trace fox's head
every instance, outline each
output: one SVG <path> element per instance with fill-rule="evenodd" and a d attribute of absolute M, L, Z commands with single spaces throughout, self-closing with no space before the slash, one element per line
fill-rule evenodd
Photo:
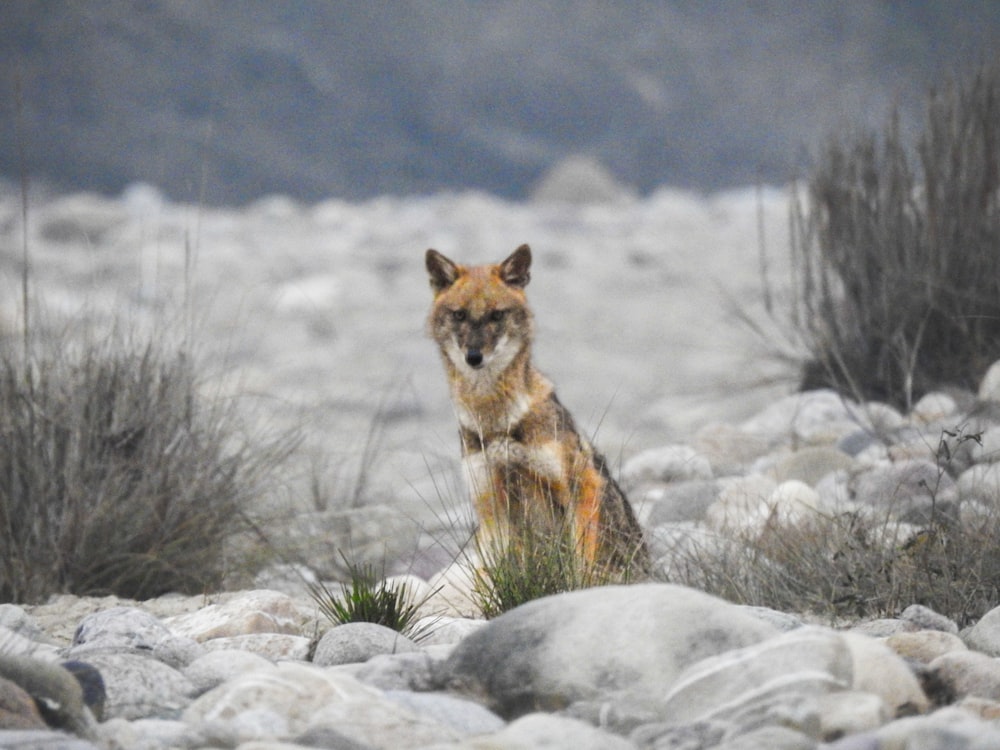
<path fill-rule="evenodd" d="M 429 333 L 438 342 L 443 354 L 458 372 L 468 377 L 488 375 L 493 379 L 509 367 L 517 356 L 529 348 L 532 335 L 532 317 L 523 291 L 530 279 L 531 252 L 527 245 L 522 245 L 504 261 L 496 265 L 468 266 L 458 265 L 433 249 L 426 252 L 426 265 L 434 295 L 429 321 Z"/>

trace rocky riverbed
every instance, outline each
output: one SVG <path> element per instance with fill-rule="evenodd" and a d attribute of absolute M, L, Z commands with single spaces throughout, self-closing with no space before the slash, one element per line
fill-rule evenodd
<path fill-rule="evenodd" d="M 826 620 L 812 614 L 738 605 L 672 582 L 693 540 L 753 544 L 753 532 L 778 516 L 793 524 L 814 514 L 875 514 L 888 532 L 882 543 L 892 546 L 920 531 L 946 506 L 954 524 L 974 524 L 1000 502 L 1000 364 L 986 374 L 978 393 L 933 393 L 905 414 L 879 403 L 858 404 L 826 390 L 780 397 L 743 421 L 707 423 L 687 441 L 639 452 L 622 469 L 658 562 L 654 581 L 594 588 L 535 600 L 490 621 L 477 617 L 462 559 L 434 573 L 406 578 L 415 595 L 425 597 L 423 627 L 412 639 L 371 623 L 331 626 L 298 586 L 191 597 L 169 596 L 143 602 L 61 596 L 37 606 L 0 605 L 0 739 L 0 747 L 81 749 L 237 748 L 247 750 L 406 748 L 465 750 L 666 748 L 744 750 L 854 750 L 1000 748 L 1000 606 L 964 624 L 913 601 L 882 617 Z M 942 456 L 941 439 L 976 434 Z"/>
<path fill-rule="evenodd" d="M 537 320 L 536 363 L 554 382 L 581 430 L 592 436 L 615 467 L 642 450 L 685 438 L 711 420 L 743 419 L 792 386 L 794 371 L 760 355 L 767 344 L 739 323 L 733 309 L 759 310 L 763 269 L 777 290 L 788 285 L 788 193 L 782 189 L 739 190 L 706 196 L 666 188 L 640 199 L 609 183 L 606 175 L 577 171 L 549 181 L 536 201 L 516 203 L 477 193 L 379 198 L 361 203 L 330 199 L 310 206 L 276 195 L 243 207 L 213 208 L 171 203 L 148 185 L 134 185 L 121 196 L 31 194 L 25 218 L 18 190 L 0 183 L 0 325 L 20 340 L 22 272 L 28 262 L 33 322 L 41 331 L 68 329 L 91 341 L 117 329 L 140 343 L 151 337 L 169 353 L 177 347 L 195 353 L 205 396 L 237 403 L 260 438 L 290 430 L 303 435 L 302 448 L 280 480 L 281 490 L 260 500 L 260 511 L 289 520 L 270 524 L 283 548 L 300 544 L 302 559 L 327 576 L 342 567 L 338 547 L 377 564 L 405 561 L 429 538 L 442 534 L 441 519 L 466 503 L 457 472 L 459 452 L 455 421 L 436 347 L 423 332 L 431 296 L 422 257 L 429 246 L 467 263 L 499 260 L 526 241 L 536 256 L 529 295 Z"/>

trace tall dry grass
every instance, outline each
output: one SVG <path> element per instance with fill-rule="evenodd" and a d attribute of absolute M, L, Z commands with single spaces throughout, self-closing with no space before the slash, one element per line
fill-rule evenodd
<path fill-rule="evenodd" d="M 37 601 L 53 593 L 109 594 L 141 599 L 172 591 L 199 593 L 218 588 L 226 574 L 242 564 L 232 542 L 246 527 L 246 510 L 291 449 L 289 440 L 260 440 L 246 434 L 234 405 L 208 398 L 200 392 L 195 363 L 182 351 L 165 351 L 152 342 L 131 342 L 118 335 L 80 341 L 67 336 L 36 339 L 26 351 L 20 344 L 0 346 L 0 594 L 0 601 Z"/>
<path fill-rule="evenodd" d="M 929 94 L 924 131 L 913 144 L 905 142 L 894 116 L 882 133 L 830 139 L 807 181 L 804 200 L 796 200 L 792 218 L 792 240 L 797 282 L 791 320 L 812 358 L 803 377 L 803 388 L 830 386 L 853 397 L 880 400 L 905 409 L 930 390 L 953 386 L 974 390 L 985 369 L 1000 356 L 1000 65 L 982 69 L 968 80 Z"/>

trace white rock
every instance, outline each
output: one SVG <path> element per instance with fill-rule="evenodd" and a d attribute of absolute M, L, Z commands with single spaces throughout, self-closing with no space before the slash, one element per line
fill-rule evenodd
<path fill-rule="evenodd" d="M 442 725 L 450 727 L 463 734 L 476 735 L 497 731 L 505 727 L 505 722 L 498 716 L 477 703 L 442 693 L 420 692 L 392 690 L 385 693 L 386 699 L 402 706 L 412 713 L 431 719 Z"/>
<path fill-rule="evenodd" d="M 852 680 L 852 656 L 847 644 L 832 631 L 818 628 L 801 628 L 744 648 L 736 649 L 697 662 L 679 675 L 663 698 L 657 714 L 668 722 L 690 722 L 730 718 L 752 705 L 800 696 L 815 696 L 849 688 Z"/>
<path fill-rule="evenodd" d="M 957 750 L 964 747 L 973 750 L 989 750 L 1000 746 L 1000 733 L 993 723 L 978 720 L 962 709 L 948 706 L 925 716 L 907 717 L 891 722 L 864 737 L 869 740 L 866 744 L 857 743 L 859 748 L 874 748 L 890 750 Z"/>
<path fill-rule="evenodd" d="M 1000 461 L 1000 426 L 993 426 L 982 432 L 980 436 L 980 443 L 975 444 L 972 448 L 972 458 L 975 463 L 991 463 Z"/>
<path fill-rule="evenodd" d="M 907 607 L 899 614 L 900 619 L 911 622 L 923 629 L 942 631 L 953 634 L 957 634 L 959 630 L 957 624 L 951 619 L 923 605 L 914 604 Z"/>
<path fill-rule="evenodd" d="M 610 734 L 577 719 L 542 713 L 531 713 L 514 721 L 500 731 L 485 736 L 471 738 L 451 744 L 432 746 L 423 750 L 542 750 L 546 748 L 571 748 L 575 750 L 635 750 L 635 745 L 621 737 Z"/>
<path fill-rule="evenodd" d="M 293 635 L 278 633 L 252 633 L 244 635 L 216 638 L 206 641 L 202 644 L 206 653 L 218 650 L 229 652 L 235 650 L 248 652 L 262 657 L 269 661 L 286 660 L 307 660 L 311 645 L 311 639 L 305 636 Z"/>
<path fill-rule="evenodd" d="M 771 404 L 739 426 L 742 430 L 766 437 L 774 443 L 804 441 L 808 443 L 821 436 L 825 436 L 832 431 L 845 434 L 858 426 L 861 413 L 856 403 L 850 401 L 831 390 L 817 390 L 793 394 Z"/>
<path fill-rule="evenodd" d="M 1000 605 L 988 611 L 964 634 L 963 639 L 970 648 L 984 653 L 992 657 L 1000 657 Z"/>
<path fill-rule="evenodd" d="M 645 492 L 645 502 L 634 491 L 630 491 L 629 496 L 637 513 L 640 522 L 644 527 L 655 526 L 661 524 L 703 520 L 708 507 L 717 500 L 721 485 L 717 480 L 690 480 L 660 485 L 653 491 Z"/>
<path fill-rule="evenodd" d="M 457 643 L 486 624 L 485 620 L 481 619 L 452 617 L 446 616 L 430 616 L 421 618 L 414 622 L 412 632 L 415 639 L 421 647 Z"/>
<path fill-rule="evenodd" d="M 854 463 L 853 458 L 838 449 L 828 446 L 810 446 L 781 457 L 774 465 L 770 473 L 779 482 L 790 480 L 798 480 L 810 486 L 814 486 L 826 476 L 832 473 L 851 469 Z"/>
<path fill-rule="evenodd" d="M 853 675 L 851 686 L 855 689 L 876 695 L 885 703 L 892 717 L 926 712 L 929 702 L 913 672 L 902 658 L 880 640 L 852 632 L 844 632 L 839 635 L 844 639 L 851 652 L 853 665 Z"/>
<path fill-rule="evenodd" d="M 593 588 L 537 599 L 505 613 L 459 642 L 444 667 L 452 689 L 486 697 L 488 707 L 507 717 L 519 716 L 529 710 L 561 707 L 580 700 L 605 700 L 655 706 L 682 670 L 703 658 L 760 641 L 777 632 L 772 626 L 724 601 L 695 590 L 667 584 L 638 584 Z"/>
<path fill-rule="evenodd" d="M 451 647 L 444 647 L 445 651 L 437 651 L 442 647 L 432 647 L 427 649 L 396 654 L 386 654 L 374 656 L 363 663 L 348 664 L 336 668 L 348 670 L 350 674 L 363 683 L 384 690 L 426 691 L 439 689 L 441 683 L 440 668 Z"/>
<path fill-rule="evenodd" d="M 332 627 L 322 637 L 316 647 L 312 662 L 319 666 L 332 666 L 366 661 L 376 655 L 412 652 L 417 650 L 416 644 L 402 634 L 385 626 L 367 622 L 352 622 Z"/>
<path fill-rule="evenodd" d="M 30 657 L 47 661 L 55 661 L 61 657 L 61 650 L 54 645 L 43 643 L 33 640 L 7 628 L 0 626 L 0 653 L 14 655 L 30 656 Z"/>
<path fill-rule="evenodd" d="M 782 483 L 773 491 L 766 503 L 768 510 L 768 516 L 761 519 L 762 524 L 770 518 L 783 523 L 791 524 L 806 520 L 815 518 L 820 504 L 820 496 L 813 488 L 803 482 L 796 480 L 790 480 Z"/>
<path fill-rule="evenodd" d="M 703 525 L 689 522 L 659 524 L 648 534 L 648 542 L 656 574 L 664 580 L 686 580 L 690 586 L 699 587 L 703 582 L 699 575 L 700 569 L 698 560 L 710 560 L 725 553 L 735 560 L 740 554 L 743 546 L 728 533 L 723 533 L 707 528 Z"/>
<path fill-rule="evenodd" d="M 827 475 L 814 486 L 819 498 L 819 504 L 821 508 L 830 513 L 837 513 L 850 512 L 856 509 L 856 504 L 853 499 L 851 491 L 851 479 L 849 473 L 845 471 L 837 471 Z"/>
<path fill-rule="evenodd" d="M 933 674 L 953 691 L 956 698 L 971 696 L 988 699 L 994 701 L 1000 701 L 1000 662 L 996 658 L 977 651 L 968 651 L 956 650 L 944 654 L 931 661 L 929 667 Z"/>
<path fill-rule="evenodd" d="M 206 693 L 189 706 L 182 718 L 209 737 L 213 735 L 238 741 L 287 740 L 307 732 L 314 733 L 328 727 L 341 736 L 378 748 L 418 747 L 461 739 L 462 733 L 431 718 L 416 715 L 401 702 L 390 700 L 382 692 L 366 686 L 344 672 L 284 661 L 274 668 L 244 674 Z"/>
<path fill-rule="evenodd" d="M 885 643 L 899 655 L 913 662 L 928 664 L 936 658 L 946 653 L 968 650 L 966 645 L 957 635 L 939 630 L 921 630 L 914 632 L 901 632 L 895 633 L 886 638 Z"/>
<path fill-rule="evenodd" d="M 223 650 L 209 651 L 188 665 L 181 673 L 192 683 L 194 695 L 199 695 L 243 673 L 275 667 L 273 663 L 261 656 L 244 650 Z"/>
<path fill-rule="evenodd" d="M 930 392 L 921 397 L 911 410 L 910 415 L 914 422 L 920 424 L 927 424 L 956 415 L 958 408 L 957 403 L 953 397 L 943 392 Z"/>
<path fill-rule="evenodd" d="M 980 382 L 978 393 L 978 398 L 983 401 L 1000 401 L 1000 361 L 996 361 L 990 366 Z"/>
<path fill-rule="evenodd" d="M 878 728 L 893 718 L 884 701 L 877 695 L 867 692 L 852 690 L 846 690 L 820 696 L 816 699 L 819 707 L 822 737 L 828 739 L 836 739 L 844 736 Z"/>
<path fill-rule="evenodd" d="M 335 702 L 359 702 L 381 698 L 381 692 L 362 684 L 352 677 L 313 666 L 291 662 L 283 662 L 276 665 L 242 674 L 203 694 L 187 707 L 182 717 L 185 722 L 195 725 L 216 721 L 228 721 L 248 710 L 268 709 L 283 717 L 292 731 L 302 731 L 310 724 L 312 716 L 325 705 Z"/>
<path fill-rule="evenodd" d="M 750 475 L 745 477 L 733 477 L 720 480 L 722 487 L 717 500 L 709 506 L 705 514 L 706 525 L 718 531 L 723 531 L 758 528 L 762 518 L 766 519 L 770 511 L 767 501 L 778 486 L 772 478 L 761 475 Z"/>
<path fill-rule="evenodd" d="M 726 476 L 744 473 L 749 465 L 768 452 L 771 440 L 759 434 L 748 432 L 738 427 L 724 423 L 711 423 L 698 430 L 692 443 L 692 447 L 709 460 L 714 476 Z"/>
<path fill-rule="evenodd" d="M 857 502 L 917 523 L 925 522 L 934 504 L 948 498 L 955 490 L 955 481 L 940 467 L 930 460 L 910 459 L 883 466 L 874 467 L 858 475 L 853 483 Z"/>
<path fill-rule="evenodd" d="M 171 718 L 189 704 L 195 690 L 191 682 L 178 671 L 151 657 L 132 653 L 107 653 L 95 652 L 87 656 L 86 661 L 100 672 L 104 681 L 107 695 L 104 714 L 109 718 L 137 719 L 142 718 Z"/>
<path fill-rule="evenodd" d="M 1000 462 L 975 464 L 960 474 L 957 482 L 959 495 L 964 500 L 976 500 L 995 508 L 1000 502 Z"/>
<path fill-rule="evenodd" d="M 109 748 L 144 750 L 158 750 L 162 748 L 183 748 L 202 745 L 200 734 L 183 722 L 169 719 L 138 719 L 131 722 L 121 718 L 115 718 L 102 723 L 99 727 L 100 734 L 105 746 Z"/>
<path fill-rule="evenodd" d="M 402 748 L 422 748 L 461 739 L 464 734 L 452 726 L 437 721 L 434 715 L 418 714 L 387 698 L 369 700 L 325 703 L 311 718 L 309 729 L 328 727 L 363 746 L 391 750 Z"/>
<path fill-rule="evenodd" d="M 283 593 L 265 590 L 243 592 L 222 604 L 211 604 L 195 612 L 168 618 L 164 624 L 175 634 L 189 637 L 201 643 L 215 638 L 238 636 L 256 633 L 281 633 L 301 635 L 305 618 L 294 599 Z"/>
<path fill-rule="evenodd" d="M 890 405 L 880 402 L 874 402 L 870 401 L 856 407 L 852 402 L 848 402 L 848 410 L 856 419 L 860 427 L 877 435 L 885 435 L 900 428 L 908 422 L 900 412 Z"/>
<path fill-rule="evenodd" d="M 23 638 L 36 642 L 50 644 L 51 640 L 47 636 L 28 614 L 21 607 L 14 604 L 6 603 L 0 605 L 0 628 L 3 632 L 16 634 Z"/>
<path fill-rule="evenodd" d="M 71 658 L 82 658 L 86 653 L 98 650 L 117 650 L 150 653 L 164 641 L 176 637 L 158 618 L 147 612 L 136 608 L 126 607 L 115 607 L 86 615 L 77 627 L 69 653 Z"/>
<path fill-rule="evenodd" d="M 646 482 L 670 482 L 712 478 L 712 470 L 708 459 L 698 453 L 694 449 L 684 445 L 669 445 L 659 448 L 646 450 L 629 459 L 622 468 L 622 480 L 624 488 L 629 489 Z"/>

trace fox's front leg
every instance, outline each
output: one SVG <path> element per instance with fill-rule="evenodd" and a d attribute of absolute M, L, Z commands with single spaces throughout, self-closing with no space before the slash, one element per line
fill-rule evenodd
<path fill-rule="evenodd" d="M 486 454 L 482 450 L 467 454 L 463 462 L 470 493 L 478 519 L 477 538 L 477 545 L 481 553 L 496 553 L 507 549 L 510 537 L 510 501 L 506 484 L 503 479 L 490 463 Z"/>
<path fill-rule="evenodd" d="M 599 540 L 601 507 L 604 484 L 601 474 L 590 466 L 583 470 L 577 498 L 572 509 L 574 524 L 575 539 L 577 547 L 587 564 L 593 566 L 597 560 Z"/>

